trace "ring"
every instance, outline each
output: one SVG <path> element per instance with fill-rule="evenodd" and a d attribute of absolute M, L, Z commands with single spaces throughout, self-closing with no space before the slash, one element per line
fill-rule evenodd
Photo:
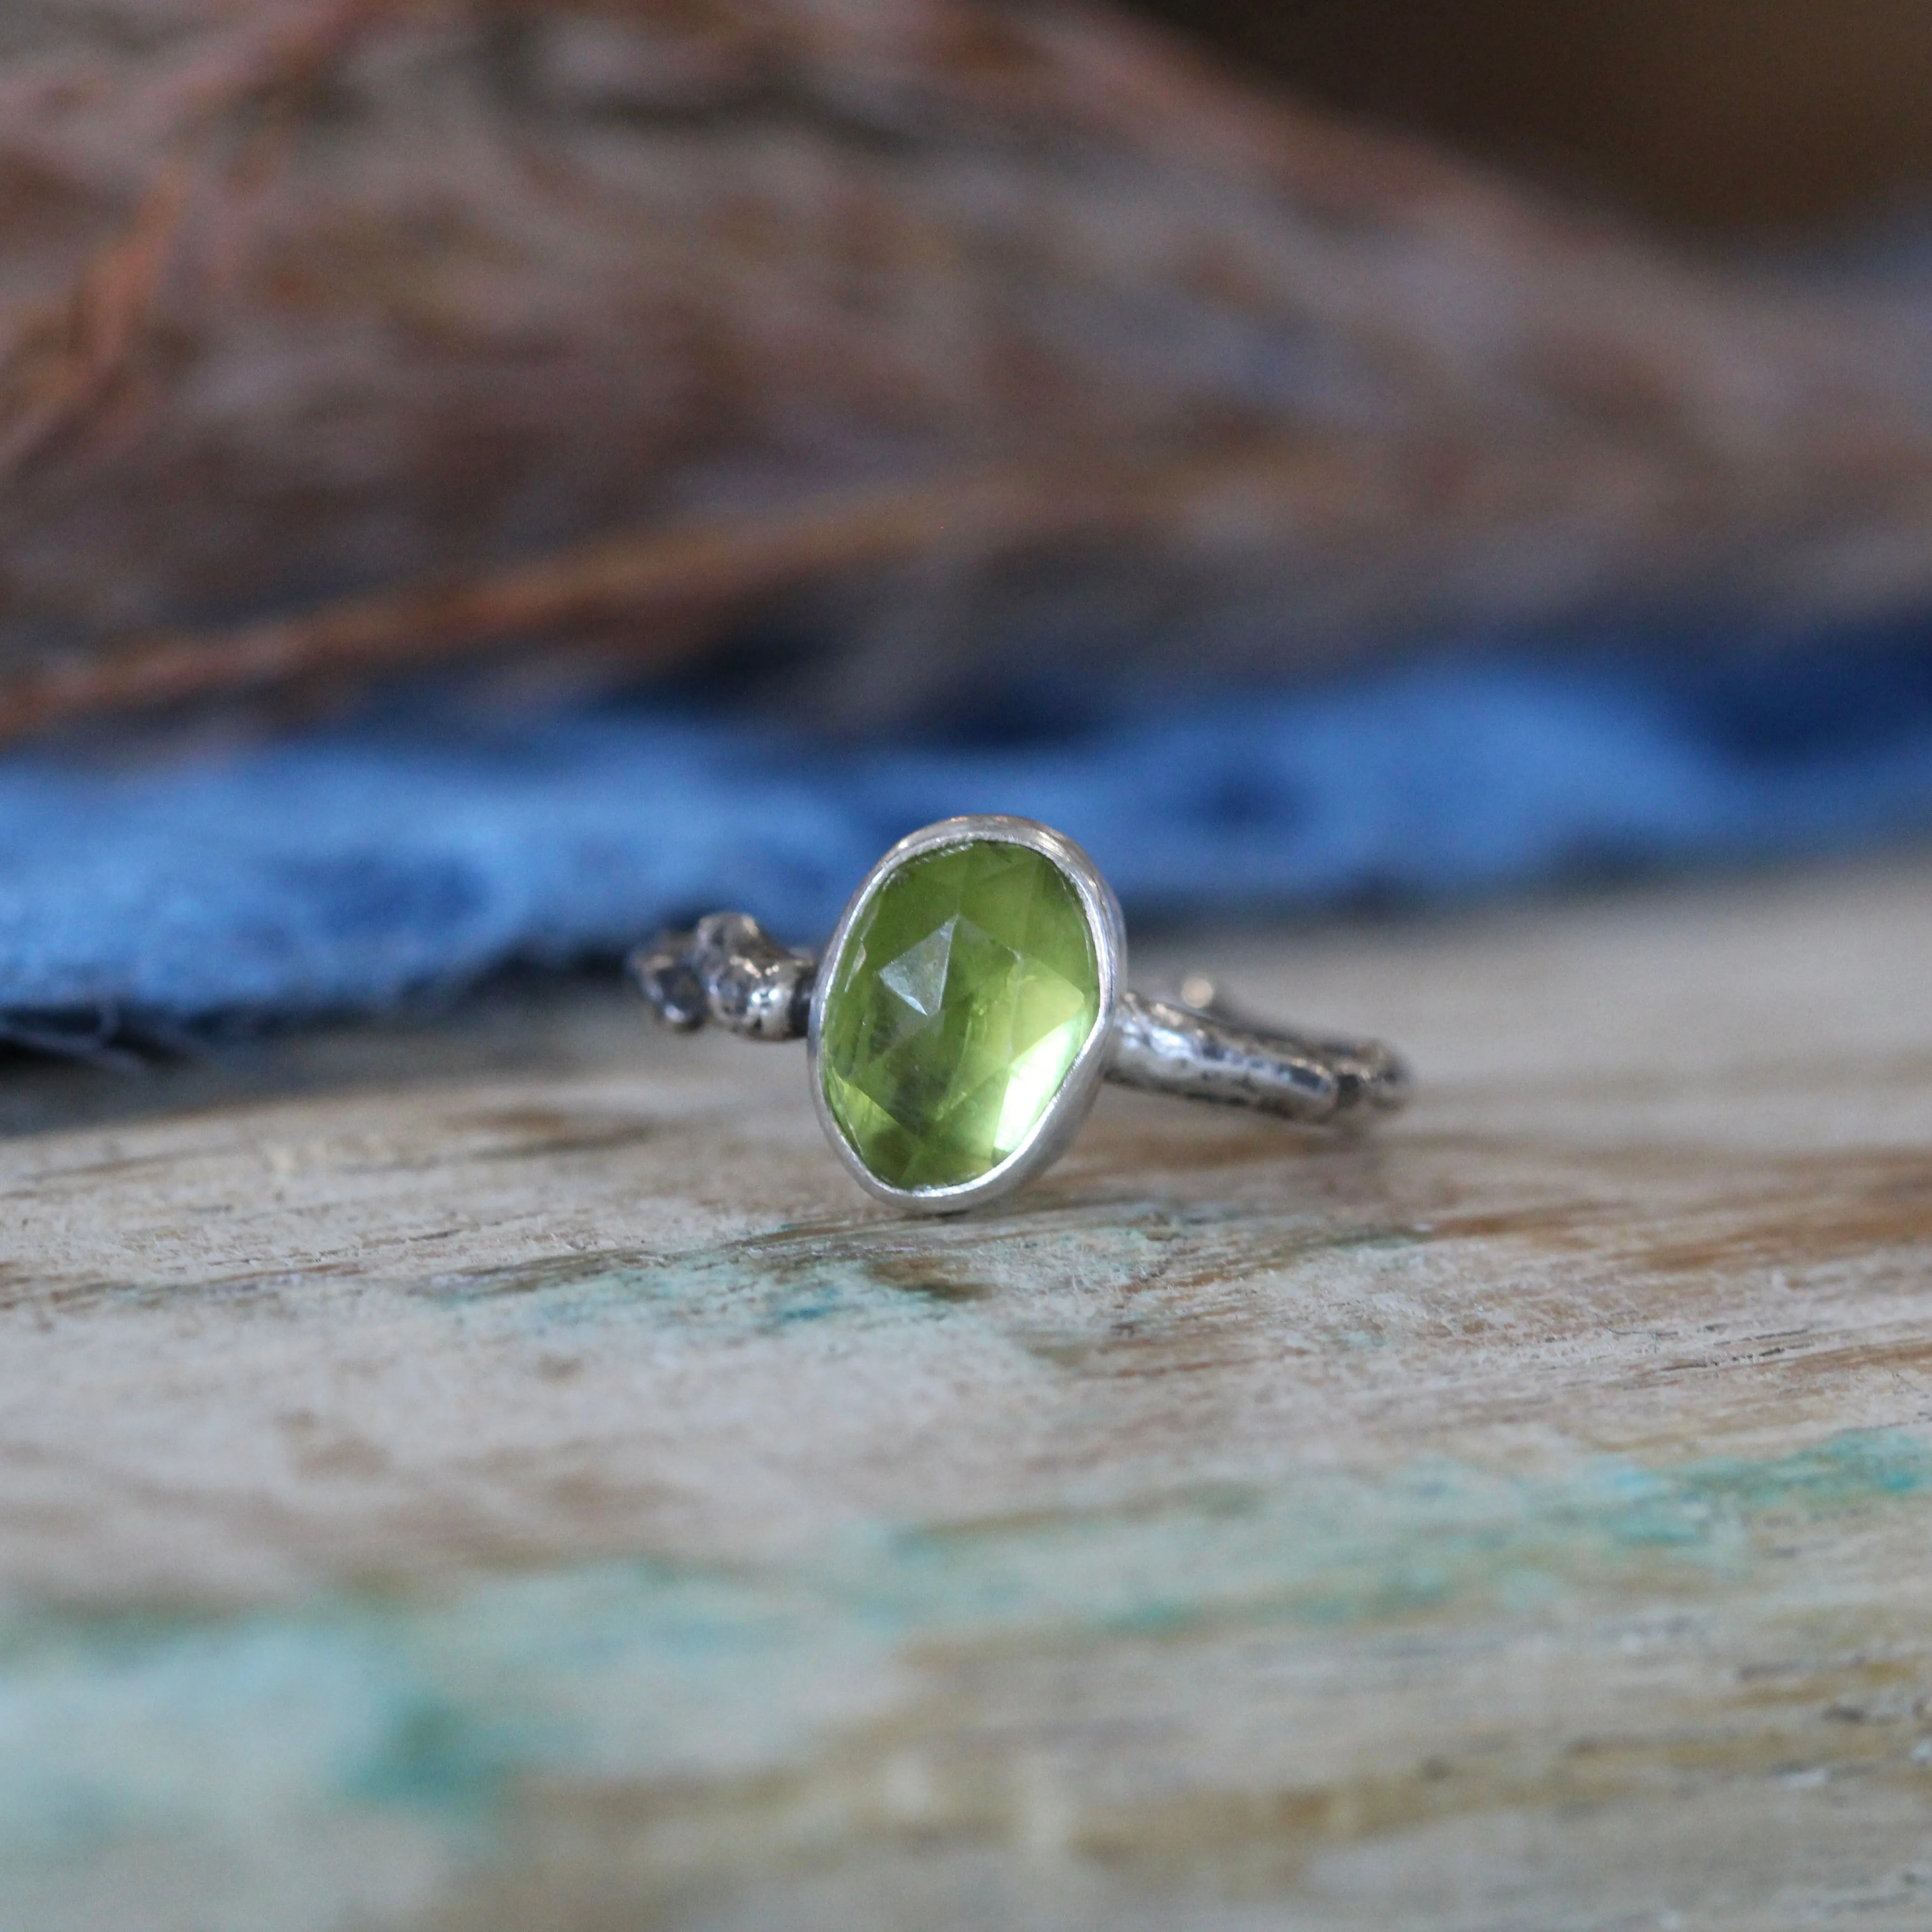
<path fill-rule="evenodd" d="M 1061 834 L 1025 818 L 976 815 L 945 820 L 902 839 L 870 870 L 842 913 L 822 958 L 778 944 L 745 914 L 723 912 L 656 938 L 630 956 L 628 968 L 661 1022 L 680 1032 L 712 1023 L 752 1040 L 808 1040 L 812 1094 L 826 1136 L 854 1177 L 872 1196 L 913 1212 L 952 1213 L 1001 1198 L 1028 1184 L 1065 1151 L 1106 1080 L 1156 1093 L 1246 1107 L 1310 1126 L 1355 1126 L 1402 1105 L 1410 1083 L 1401 1058 L 1380 1042 L 1326 1037 L 1256 1023 L 1234 1013 L 1206 980 L 1185 980 L 1179 998 L 1153 998 L 1126 988 L 1124 922 L 1116 896 L 1085 852 Z"/>

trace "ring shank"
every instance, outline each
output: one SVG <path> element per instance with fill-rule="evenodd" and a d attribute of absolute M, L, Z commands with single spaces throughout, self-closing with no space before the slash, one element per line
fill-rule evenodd
<path fill-rule="evenodd" d="M 1123 990 L 1115 1010 L 1105 1077 L 1114 1083 L 1161 1094 L 1247 1108 L 1306 1124 L 1347 1125 L 1400 1108 L 1408 1094 L 1408 1073 L 1400 1058 L 1382 1042 L 1309 1034 L 1260 1022 L 1228 1006 L 1207 980 L 1190 979 L 1185 1000 L 1164 1000 Z M 632 956 L 630 969 L 661 1021 L 680 1031 L 712 1023 L 748 1039 L 782 1041 L 806 1036 L 815 956 L 780 945 L 742 914 L 718 914 L 690 931 L 664 934 Z"/>
<path fill-rule="evenodd" d="M 1402 1106 L 1407 1097 L 1410 1076 L 1395 1052 L 1378 1041 L 1318 1036 L 1258 1023 L 1214 997 L 1199 1004 L 1157 999 L 1126 990 L 1121 996 L 1114 1022 L 1114 1047 L 1106 1078 L 1117 1084 L 1168 1096 L 1242 1106 L 1306 1124 L 1339 1126 L 1362 1122 Z"/>

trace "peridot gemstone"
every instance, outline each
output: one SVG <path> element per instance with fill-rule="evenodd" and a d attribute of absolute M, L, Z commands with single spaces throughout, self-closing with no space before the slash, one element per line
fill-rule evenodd
<path fill-rule="evenodd" d="M 982 839 L 915 855 L 880 886 L 850 932 L 822 998 L 819 1073 L 832 1118 L 866 1169 L 889 1185 L 913 1191 L 957 1185 L 988 1174 L 1025 1142 L 1060 1089 L 1100 1018 L 1100 975 L 1093 936 L 1075 886 L 1051 858 L 1022 845 Z"/>

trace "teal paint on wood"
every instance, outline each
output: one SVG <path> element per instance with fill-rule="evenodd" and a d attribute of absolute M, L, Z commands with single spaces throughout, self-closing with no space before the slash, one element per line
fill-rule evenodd
<path fill-rule="evenodd" d="M 1186 1640 L 1196 1633 L 1304 1631 L 1331 1644 L 1417 1618 L 1534 1619 L 1577 1591 L 1597 1604 L 1668 1584 L 1675 1594 L 1750 1587 L 1773 1536 L 1932 1500 L 1932 1442 L 1906 1433 L 1846 1433 L 1784 1456 L 1647 1468 L 1615 1461 L 1584 1463 L 1562 1480 L 1529 1481 L 1440 1462 L 1379 1482 L 1312 1472 L 1274 1486 L 1218 1486 L 1011 1520 L 874 1529 L 821 1556 L 737 1570 L 633 1562 L 470 1583 L 440 1594 L 347 1596 L 297 1610 L 221 1618 L 65 1618 L 16 1610 L 0 1624 L 0 1900 L 33 1869 L 94 1859 L 128 1842 L 167 1841 L 195 1856 L 275 1860 L 289 1838 L 378 1814 L 462 1861 L 486 1855 L 489 1821 L 532 1778 L 578 1785 L 748 1775 L 795 1760 L 916 1694 L 922 1654 L 936 1644 L 986 1653 Z"/>
<path fill-rule="evenodd" d="M 651 1325 L 710 1341 L 778 1334 L 796 1325 L 832 1319 L 866 1330 L 951 1319 L 998 1330 L 998 1316 L 974 1310 L 1004 1291 L 1048 1285 L 1064 1295 L 1131 1288 L 1186 1264 L 1204 1271 L 1237 1259 L 1264 1280 L 1328 1256 L 1385 1254 L 1393 1259 L 1427 1244 L 1426 1232 L 1378 1216 L 1349 1217 L 1301 1202 L 1228 1214 L 1130 1199 L 1062 1208 L 1030 1204 L 1021 1212 L 956 1222 L 860 1220 L 808 1224 L 680 1251 L 602 1251 L 437 1280 L 420 1292 L 478 1329 L 505 1322 L 540 1330 Z M 1350 1347 L 1377 1346 L 1379 1336 L 1358 1331 L 1336 1340 Z"/>

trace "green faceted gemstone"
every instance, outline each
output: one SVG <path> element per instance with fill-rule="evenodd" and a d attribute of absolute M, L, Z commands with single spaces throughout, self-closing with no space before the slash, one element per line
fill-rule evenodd
<path fill-rule="evenodd" d="M 958 1185 L 988 1174 L 1025 1142 L 1056 1095 L 1100 1018 L 1100 975 L 1093 936 L 1075 886 L 1051 858 L 1022 845 L 982 839 L 922 854 L 906 860 L 880 887 L 850 932 L 823 998 L 819 1072 L 836 1124 L 868 1171 L 890 1186 L 915 1191 Z"/>

